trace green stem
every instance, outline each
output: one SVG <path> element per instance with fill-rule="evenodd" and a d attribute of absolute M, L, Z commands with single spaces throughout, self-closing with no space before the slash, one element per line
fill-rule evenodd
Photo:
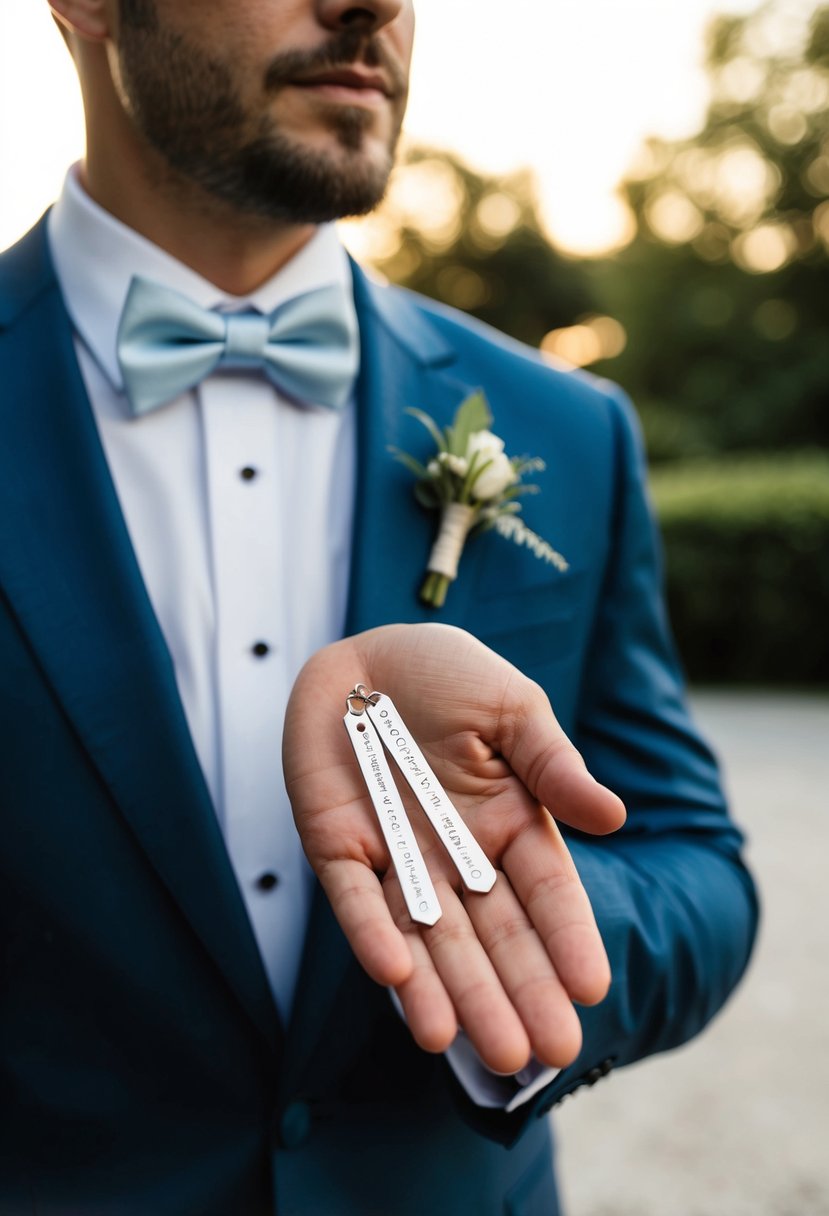
<path fill-rule="evenodd" d="M 440 608 L 444 605 L 450 581 L 445 575 L 430 571 L 427 575 L 421 588 L 420 597 L 423 602 L 435 608 Z"/>

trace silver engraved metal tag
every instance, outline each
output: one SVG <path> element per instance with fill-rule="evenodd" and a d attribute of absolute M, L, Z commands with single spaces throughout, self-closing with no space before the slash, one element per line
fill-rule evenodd
<path fill-rule="evenodd" d="M 456 867 L 464 884 L 469 890 L 481 893 L 490 892 L 496 881 L 496 872 L 434 773 L 391 700 L 386 694 L 373 693 L 366 697 L 366 710 L 386 746 Z"/>
<path fill-rule="evenodd" d="M 425 925 L 434 925 L 443 913 L 412 828 L 396 787 L 377 732 L 365 712 L 352 712 L 350 699 L 344 722 L 363 776 L 412 920 Z"/>

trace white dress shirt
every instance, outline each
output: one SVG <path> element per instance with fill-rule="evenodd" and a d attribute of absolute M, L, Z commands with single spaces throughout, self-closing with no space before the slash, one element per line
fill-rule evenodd
<path fill-rule="evenodd" d="M 221 369 L 168 405 L 137 419 L 128 410 L 116 353 L 118 324 L 131 279 L 136 273 L 183 294 L 202 307 L 233 311 L 250 306 L 267 315 L 288 298 L 329 284 L 351 284 L 349 261 L 333 226 L 325 226 L 267 283 L 244 298 L 231 297 L 100 208 L 84 191 L 76 165 L 48 219 L 48 235 L 58 278 L 74 329 L 77 354 L 103 446 L 143 579 L 172 657 L 185 715 L 277 1004 L 286 1020 L 291 1010 L 312 896 L 312 877 L 296 833 L 282 775 L 281 746 L 285 705 L 300 667 L 312 653 L 344 635 L 355 477 L 355 410 L 353 402 L 342 411 L 289 402 L 262 374 Z M 503 1079 L 487 1071 L 461 1035 L 448 1058 L 471 1097 L 482 1105 L 515 1107 L 539 1088 L 538 1068 Z"/>
<path fill-rule="evenodd" d="M 322 227 L 304 249 L 271 281 L 244 299 L 230 297 L 105 212 L 86 196 L 75 168 L 49 218 L 49 238 L 59 280 L 75 330 L 78 357 L 112 476 L 148 593 L 174 661 L 177 682 L 190 730 L 278 1005 L 286 1017 L 291 1008 L 312 894 L 311 875 L 296 833 L 282 776 L 281 747 L 285 705 L 298 671 L 312 652 L 343 636 L 348 582 L 355 433 L 353 404 L 342 411 L 292 405 L 259 373 L 219 371 L 169 405 L 137 419 L 129 413 L 115 351 L 120 314 L 134 273 L 182 293 L 202 307 L 234 310 L 250 305 L 267 314 L 291 296 L 332 283 L 350 284 L 350 266 L 333 226 Z"/>

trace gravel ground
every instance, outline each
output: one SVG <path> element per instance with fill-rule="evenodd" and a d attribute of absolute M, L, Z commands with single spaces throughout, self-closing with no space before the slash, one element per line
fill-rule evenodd
<path fill-rule="evenodd" d="M 760 885 L 764 911 L 761 938 L 748 977 L 720 1017 L 690 1046 L 619 1072 L 565 1104 L 554 1117 L 559 1144 L 559 1174 L 566 1216 L 829 1216 L 829 881 L 829 697 L 700 692 L 693 697 L 696 716 L 721 757 L 736 817 L 749 833 L 751 863 Z"/>

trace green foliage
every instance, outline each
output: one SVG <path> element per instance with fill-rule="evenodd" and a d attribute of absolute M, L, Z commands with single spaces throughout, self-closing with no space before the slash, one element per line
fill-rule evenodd
<path fill-rule="evenodd" d="M 668 596 L 674 630 L 690 677 L 701 682 L 829 684 L 829 455 L 808 452 L 779 459 L 763 456 L 667 467 L 654 475 L 652 489 L 665 543 Z"/>
<path fill-rule="evenodd" d="M 483 392 L 479 391 L 469 396 L 461 405 L 455 415 L 452 426 L 448 431 L 449 451 L 459 457 L 464 457 L 472 434 L 481 431 L 488 431 L 492 425 L 493 419 L 487 400 Z"/>
<path fill-rule="evenodd" d="M 650 141 L 642 169 L 624 187 L 638 224 L 637 239 L 616 258 L 593 267 L 594 282 L 603 309 L 623 322 L 630 338 L 624 354 L 597 369 L 622 381 L 640 405 L 653 461 L 729 451 L 792 448 L 829 443 L 829 306 L 829 7 L 821 7 L 806 21 L 806 9 L 774 0 L 748 16 L 719 18 L 710 31 L 708 68 L 713 97 L 703 129 L 683 142 Z"/>
<path fill-rule="evenodd" d="M 435 457 L 425 466 L 409 454 L 393 446 L 388 450 L 416 477 L 415 494 L 420 504 L 430 509 L 444 508 L 454 503 L 477 508 L 486 506 L 486 513 L 477 512 L 474 527 L 491 526 L 499 512 L 515 513 L 522 509 L 513 499 L 536 488 L 518 484 L 523 475 L 544 470 L 544 462 L 536 458 L 508 458 L 502 455 L 503 442 L 490 433 L 493 417 L 485 394 L 479 390 L 468 396 L 458 408 L 450 425 L 441 430 L 429 414 L 415 408 L 405 410 L 426 429 L 436 446 Z M 476 490 L 482 476 L 493 464 L 496 458 L 504 463 L 496 479 L 499 487 L 495 492 L 490 478 L 490 492 L 482 497 Z M 473 441 L 481 435 L 486 441 L 483 448 Z"/>
<path fill-rule="evenodd" d="M 475 172 L 451 153 L 420 148 L 411 151 L 399 172 L 399 183 L 419 182 L 423 197 L 434 204 L 410 216 L 393 186 L 389 198 L 376 223 L 383 227 L 391 250 L 373 259 L 378 269 L 391 280 L 467 312 L 522 341 L 537 347 L 551 329 L 572 323 L 576 317 L 596 309 L 585 266 L 556 252 L 541 227 L 530 174 L 520 172 L 500 179 Z"/>
<path fill-rule="evenodd" d="M 550 331 L 604 315 L 620 322 L 628 338 L 624 351 L 592 368 L 623 384 L 641 411 L 651 462 L 656 465 L 655 493 L 665 533 L 671 614 L 691 676 L 700 680 L 829 684 L 829 456 L 829 366 L 829 2 L 769 0 L 751 14 L 716 18 L 709 31 L 707 65 L 712 97 L 701 131 L 682 141 L 651 140 L 623 189 L 638 226 L 634 241 L 616 256 L 591 262 L 569 259 L 550 246 L 539 220 L 530 177 L 520 173 L 503 180 L 477 174 L 449 154 L 417 149 L 403 172 L 421 183 L 404 206 L 393 189 L 385 214 L 386 239 L 376 263 L 388 277 L 471 313 L 534 346 Z"/>

